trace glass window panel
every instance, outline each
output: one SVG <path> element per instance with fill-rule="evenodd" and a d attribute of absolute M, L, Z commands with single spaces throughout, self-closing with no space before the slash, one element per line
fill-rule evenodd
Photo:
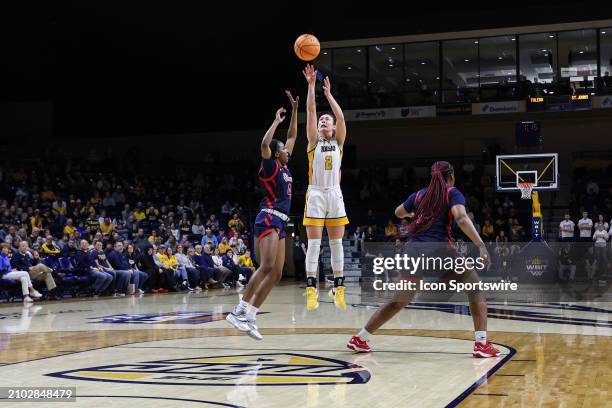
<path fill-rule="evenodd" d="M 332 50 L 328 49 L 322 49 L 318 57 L 313 61 L 313 65 L 318 72 L 318 77 L 322 80 L 317 81 L 317 85 L 316 100 L 319 110 L 328 110 L 329 106 L 327 100 L 323 94 L 321 86 L 323 78 L 329 76 L 332 83 L 332 87 L 335 89 L 334 79 L 332 75 Z"/>
<path fill-rule="evenodd" d="M 601 58 L 600 62 L 601 68 L 601 85 L 606 93 L 612 92 L 612 28 L 600 29 L 600 50 Z"/>
<path fill-rule="evenodd" d="M 559 32 L 559 42 L 558 46 L 559 52 L 559 63 L 561 80 L 565 82 L 569 81 L 569 85 L 576 91 L 580 91 L 589 92 L 594 86 L 594 80 L 597 75 L 597 63 L 596 32 L 594 29 L 563 32 Z"/>
<path fill-rule="evenodd" d="M 516 82 L 516 42 L 514 36 L 501 36 L 497 37 L 482 38 L 479 40 L 480 54 L 480 85 L 499 85 L 511 82 Z"/>
<path fill-rule="evenodd" d="M 405 59 L 404 68 L 405 72 L 404 89 L 404 104 L 413 105 L 438 103 L 439 97 L 440 72 L 439 67 L 439 42 L 423 42 L 423 43 L 404 44 Z"/>
<path fill-rule="evenodd" d="M 478 54 L 478 39 L 464 39 L 458 40 L 443 41 L 442 45 L 443 49 L 442 53 L 443 63 L 443 77 L 444 103 L 469 102 L 476 100 L 477 89 L 479 85 Z"/>
<path fill-rule="evenodd" d="M 336 96 L 340 100 L 342 108 L 358 107 L 363 105 L 365 101 L 366 85 L 366 47 L 352 47 L 350 48 L 344 48 L 334 49 L 332 61 L 333 81 L 332 85 Z"/>
<path fill-rule="evenodd" d="M 534 84 L 537 83 L 552 83 L 556 78 L 557 66 L 556 43 L 556 33 L 537 33 L 535 34 L 527 34 L 519 36 L 519 55 L 520 73 L 521 79 L 529 81 Z"/>
<path fill-rule="evenodd" d="M 388 44 L 384 45 L 369 46 L 369 78 L 368 87 L 371 101 L 368 105 L 379 106 L 398 106 L 401 102 L 401 94 L 403 79 L 403 52 L 401 44 Z"/>

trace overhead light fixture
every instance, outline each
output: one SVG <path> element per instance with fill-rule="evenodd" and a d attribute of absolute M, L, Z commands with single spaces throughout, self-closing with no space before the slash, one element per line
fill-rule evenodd
<path fill-rule="evenodd" d="M 478 41 L 474 41 L 474 44 L 478 44 L 480 42 Z"/>
<path fill-rule="evenodd" d="M 355 50 L 359 53 L 361 52 L 361 49 L 359 49 Z"/>
<path fill-rule="evenodd" d="M 549 50 L 545 49 L 540 50 L 543 52 L 547 52 Z"/>
<path fill-rule="evenodd" d="M 353 68 L 350 66 L 348 66 L 347 69 L 350 70 Z"/>
<path fill-rule="evenodd" d="M 580 54 L 584 54 L 584 51 L 579 51 Z"/>
<path fill-rule="evenodd" d="M 602 31 L 601 34 L 606 34 L 606 32 L 604 31 Z"/>
<path fill-rule="evenodd" d="M 466 59 L 463 61 L 468 62 L 469 62 L 469 59 Z"/>
<path fill-rule="evenodd" d="M 511 41 L 516 41 L 516 38 L 512 37 L 514 38 L 511 38 Z"/>
<path fill-rule="evenodd" d="M 426 65 L 426 62 L 421 62 L 421 65 Z"/>
<path fill-rule="evenodd" d="M 392 50 L 396 50 L 396 47 L 391 47 Z"/>
<path fill-rule="evenodd" d="M 410 82 L 412 80 L 410 78 L 406 78 L 406 82 Z"/>
<path fill-rule="evenodd" d="M 324 51 L 323 54 L 326 55 L 329 53 L 326 51 Z"/>
<path fill-rule="evenodd" d="M 549 35 L 549 38 L 554 38 L 554 35 Z"/>
<path fill-rule="evenodd" d="M 499 58 L 498 56 L 498 60 L 502 60 L 504 58 L 500 56 Z"/>
<path fill-rule="evenodd" d="M 436 77 L 436 80 L 439 80 L 440 78 L 441 77 Z"/>
<path fill-rule="evenodd" d="M 389 67 L 393 67 L 393 64 L 388 64 Z"/>

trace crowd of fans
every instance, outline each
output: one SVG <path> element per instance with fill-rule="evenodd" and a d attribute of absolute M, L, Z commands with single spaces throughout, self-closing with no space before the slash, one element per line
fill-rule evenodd
<path fill-rule="evenodd" d="M 212 186 L 213 177 L 200 173 L 190 179 L 180 172 L 175 176 L 118 177 L 114 174 L 100 174 L 70 163 L 62 169 L 49 167 L 42 169 L 19 167 L 0 170 L 0 188 L 3 197 L 13 197 L 12 201 L 0 199 L 0 240 L 2 247 L 0 258 L 0 290 L 9 295 L 19 291 L 27 303 L 43 295 L 34 288 L 45 283 L 45 297 L 58 298 L 69 292 L 73 294 L 84 292 L 93 296 L 153 293 L 182 290 L 195 290 L 245 284 L 256 267 L 248 249 L 251 245 L 248 218 L 240 202 L 220 202 L 211 194 L 205 197 L 207 189 L 218 190 Z M 225 187 L 218 186 L 228 198 L 239 183 Z"/>

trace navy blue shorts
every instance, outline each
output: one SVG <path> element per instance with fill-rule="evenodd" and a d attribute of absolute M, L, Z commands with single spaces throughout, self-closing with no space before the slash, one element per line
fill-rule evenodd
<path fill-rule="evenodd" d="M 282 220 L 276 216 L 265 212 L 260 212 L 257 216 L 255 222 L 255 235 L 257 239 L 261 239 L 270 233 L 274 230 L 278 231 L 279 239 L 286 238 L 286 222 Z"/>

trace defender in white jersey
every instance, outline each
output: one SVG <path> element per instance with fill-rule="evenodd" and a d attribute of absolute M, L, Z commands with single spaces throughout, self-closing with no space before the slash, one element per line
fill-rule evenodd
<path fill-rule="evenodd" d="M 308 245 L 306 257 L 307 289 L 307 309 L 312 310 L 318 308 L 317 281 L 317 273 L 323 226 L 327 229 L 331 253 L 331 261 L 334 277 L 334 287 L 329 294 L 338 308 L 346 309 L 343 266 L 344 262 L 344 253 L 342 242 L 345 226 L 348 222 L 340 186 L 342 151 L 346 136 L 346 126 L 342 110 L 332 95 L 329 77 L 324 79 L 323 90 L 334 115 L 322 114 L 317 121 L 315 91 L 317 72 L 312 65 L 307 65 L 303 72 L 308 84 L 307 107 L 307 127 L 309 170 L 309 184 L 306 199 L 303 223 L 308 234 Z"/>

